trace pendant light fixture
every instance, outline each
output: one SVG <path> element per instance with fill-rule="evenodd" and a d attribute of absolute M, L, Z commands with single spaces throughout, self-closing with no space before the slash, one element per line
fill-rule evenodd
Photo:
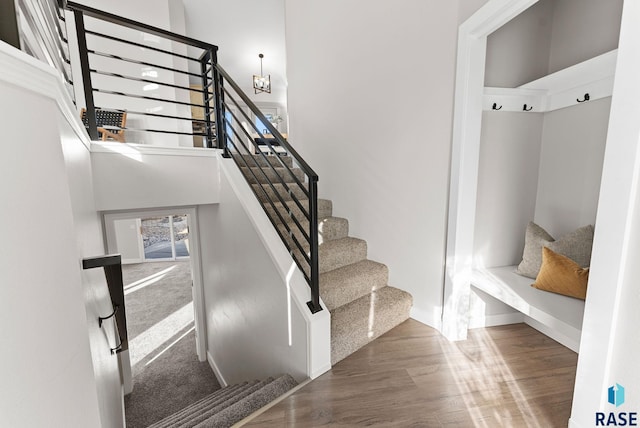
<path fill-rule="evenodd" d="M 271 93 L 271 88 L 270 75 L 264 76 L 263 73 L 263 66 L 262 64 L 264 56 L 261 52 L 259 55 L 260 61 L 260 69 L 261 67 L 260 75 L 253 75 L 253 87 L 255 91 L 255 95 L 262 92 Z"/>

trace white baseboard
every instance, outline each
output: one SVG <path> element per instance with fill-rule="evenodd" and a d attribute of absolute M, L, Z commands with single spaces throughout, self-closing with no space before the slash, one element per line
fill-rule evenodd
<path fill-rule="evenodd" d="M 211 354 L 207 351 L 207 360 L 218 381 L 218 383 L 222 386 L 220 387 L 224 387 L 228 386 L 228 384 L 218 367 L 213 358 Z"/>
<path fill-rule="evenodd" d="M 577 338 L 575 337 L 571 337 L 561 332 L 557 329 L 553 329 L 530 317 L 526 316 L 524 322 L 528 325 L 544 334 L 563 345 L 575 352 L 579 353 L 580 341 L 579 334 Z"/>
<path fill-rule="evenodd" d="M 439 310 L 437 313 L 434 311 L 427 311 L 413 307 L 412 307 L 410 311 L 410 318 L 422 323 L 439 331 L 441 331 L 442 325 L 441 313 Z"/>
<path fill-rule="evenodd" d="M 315 379 L 321 375 L 327 372 L 332 368 L 331 364 L 326 364 L 328 365 L 323 366 L 317 370 L 314 370 L 310 375 L 310 379 Z"/>
<path fill-rule="evenodd" d="M 486 315 L 482 317 L 474 317 L 469 320 L 469 324 L 468 328 L 471 329 L 489 327 L 513 324 L 520 323 L 524 323 L 524 317 L 522 313 L 518 312 L 512 312 L 514 313 L 500 314 L 490 315 Z"/>

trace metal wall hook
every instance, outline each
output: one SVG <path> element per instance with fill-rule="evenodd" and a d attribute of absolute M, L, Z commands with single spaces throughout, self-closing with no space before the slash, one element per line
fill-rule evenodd
<path fill-rule="evenodd" d="M 577 99 L 575 100 L 579 103 L 582 103 L 590 100 L 590 95 L 589 93 L 585 93 L 583 100 Z"/>
<path fill-rule="evenodd" d="M 111 355 L 117 354 L 123 351 L 122 346 L 122 341 L 114 348 L 110 348 L 110 351 Z"/>
<path fill-rule="evenodd" d="M 523 107 L 523 111 L 531 111 L 533 108 L 533 106 L 531 106 L 528 108 L 527 109 L 527 104 L 524 104 Z"/>
<path fill-rule="evenodd" d="M 503 107 L 502 105 L 499 107 L 497 107 L 497 103 L 493 103 L 492 110 L 499 110 Z"/>
<path fill-rule="evenodd" d="M 114 305 L 114 309 L 112 313 L 109 315 L 105 317 L 99 317 L 98 319 L 99 323 L 99 327 L 101 328 L 103 321 L 113 317 L 117 312 L 119 307 L 118 305 Z"/>

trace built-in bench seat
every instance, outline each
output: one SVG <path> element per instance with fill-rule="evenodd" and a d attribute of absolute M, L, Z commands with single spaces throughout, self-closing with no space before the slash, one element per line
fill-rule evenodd
<path fill-rule="evenodd" d="M 505 303 L 525 315 L 524 321 L 528 324 L 576 352 L 579 348 L 585 302 L 581 300 L 557 294 L 539 290 L 531 286 L 534 280 L 515 273 L 516 266 L 503 266 L 505 267 L 481 268 L 473 269 L 471 284 L 478 289 Z"/>

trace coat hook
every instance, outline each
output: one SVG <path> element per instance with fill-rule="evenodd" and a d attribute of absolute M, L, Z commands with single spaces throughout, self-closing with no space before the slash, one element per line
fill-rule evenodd
<path fill-rule="evenodd" d="M 533 108 L 533 106 L 531 106 L 528 108 L 527 109 L 527 104 L 524 104 L 523 109 L 523 111 L 531 111 Z"/>
<path fill-rule="evenodd" d="M 582 103 L 590 100 L 590 97 L 589 93 L 585 93 L 584 98 L 583 100 L 577 99 L 575 100 L 579 103 Z"/>
<path fill-rule="evenodd" d="M 492 109 L 495 110 L 499 110 L 503 107 L 502 105 L 499 107 L 497 107 L 497 103 L 493 103 Z"/>

